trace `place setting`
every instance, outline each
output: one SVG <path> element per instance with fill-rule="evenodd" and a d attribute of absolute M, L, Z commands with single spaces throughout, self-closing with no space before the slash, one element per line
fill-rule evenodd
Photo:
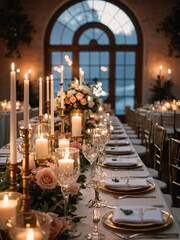
<path fill-rule="evenodd" d="M 132 154 L 134 153 L 134 149 L 133 151 L 132 146 L 107 146 L 106 149 L 106 153 L 108 154 L 121 155 L 125 155 Z"/>

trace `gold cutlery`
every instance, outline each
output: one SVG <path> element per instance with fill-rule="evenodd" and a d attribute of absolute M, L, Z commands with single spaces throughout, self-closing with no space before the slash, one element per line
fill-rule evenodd
<path fill-rule="evenodd" d="M 117 199 L 130 198 L 156 198 L 156 196 L 149 196 L 139 195 L 135 195 L 125 194 L 127 195 L 120 196 L 112 195 L 113 197 Z"/>

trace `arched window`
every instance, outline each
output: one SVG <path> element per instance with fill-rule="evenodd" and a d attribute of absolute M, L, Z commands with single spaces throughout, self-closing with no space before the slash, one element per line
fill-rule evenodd
<path fill-rule="evenodd" d="M 125 104 L 134 107 L 135 103 L 141 103 L 141 90 L 142 50 L 142 36 L 138 22 L 130 11 L 123 5 L 115 1 L 93 0 L 86 0 L 82 1 L 71 1 L 58 10 L 51 20 L 47 29 L 45 43 L 45 66 L 46 74 L 53 73 L 55 82 L 55 95 L 59 89 L 60 74 L 55 69 L 56 66 L 64 65 L 65 91 L 74 77 L 78 77 L 79 67 L 84 70 L 84 79 L 87 84 L 92 84 L 98 81 L 103 82 L 103 89 L 106 94 L 103 99 L 109 101 L 115 109 L 115 115 L 123 115 L 125 110 Z"/>

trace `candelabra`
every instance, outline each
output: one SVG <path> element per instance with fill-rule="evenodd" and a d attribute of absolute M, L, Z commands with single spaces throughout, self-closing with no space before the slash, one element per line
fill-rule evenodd
<path fill-rule="evenodd" d="M 10 188 L 12 191 L 16 191 L 17 187 L 17 181 L 16 177 L 17 173 L 17 163 L 15 164 L 11 164 L 9 165 L 10 177 Z"/>
<path fill-rule="evenodd" d="M 65 133 L 64 128 L 64 120 L 65 116 L 64 112 L 64 108 L 60 108 L 59 113 L 60 118 L 61 116 L 61 137 L 63 137 Z"/>
<path fill-rule="evenodd" d="M 50 107 L 50 102 L 48 101 L 46 101 L 46 108 L 48 116 L 49 118 L 49 115 L 50 111 L 49 113 Z"/>
<path fill-rule="evenodd" d="M 50 143 L 51 153 L 50 158 L 53 163 L 55 162 L 55 154 L 54 147 L 55 139 L 55 135 L 50 135 L 49 137 Z"/>
<path fill-rule="evenodd" d="M 39 122 L 42 123 L 43 117 L 43 115 L 39 115 Z"/>
<path fill-rule="evenodd" d="M 22 146 L 23 146 L 24 150 L 23 157 L 23 164 L 22 169 L 23 167 L 22 182 L 23 188 L 22 201 L 21 212 L 26 212 L 30 210 L 30 197 L 29 192 L 30 180 L 29 163 L 29 149 L 30 129 L 23 129 L 23 142 L 24 142 Z"/>

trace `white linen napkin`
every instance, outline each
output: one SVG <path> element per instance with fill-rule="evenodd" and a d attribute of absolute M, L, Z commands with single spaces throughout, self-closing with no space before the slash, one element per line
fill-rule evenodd
<path fill-rule="evenodd" d="M 106 148 L 106 152 L 111 152 L 111 153 L 115 152 L 119 153 L 130 152 L 132 151 L 132 147 L 130 146 L 122 146 L 116 147 L 118 146 L 114 147 L 109 147 L 111 146 L 107 147 Z"/>
<path fill-rule="evenodd" d="M 122 133 L 125 131 L 122 129 L 114 129 L 113 134 L 117 134 Z"/>
<path fill-rule="evenodd" d="M 146 179 L 120 179 L 122 178 L 118 179 L 109 178 L 105 180 L 105 186 L 110 188 L 117 189 L 121 189 L 125 187 L 133 188 L 136 187 L 148 187 L 149 185 L 149 184 Z M 118 181 L 120 182 L 117 182 Z"/>
<path fill-rule="evenodd" d="M 123 158 L 125 159 L 121 158 L 107 158 L 104 160 L 104 164 L 106 165 L 115 166 L 128 166 L 137 165 L 138 163 L 138 159 L 136 158 Z"/>
<path fill-rule="evenodd" d="M 110 140 L 108 143 L 108 145 L 118 145 L 125 144 L 129 144 L 129 142 L 127 140 L 123 139 L 120 139 L 116 140 Z"/>
<path fill-rule="evenodd" d="M 112 221 L 117 224 L 124 223 L 150 223 L 152 222 L 158 224 L 163 224 L 163 216 L 161 211 L 159 208 L 148 206 L 124 206 L 120 207 L 117 207 L 114 211 Z M 131 210 L 133 211 L 131 214 L 127 215 L 125 213 L 126 210 Z M 124 211 L 120 210 L 123 209 Z"/>
<path fill-rule="evenodd" d="M 0 151 L 0 155 L 9 155 L 10 153 L 10 149 L 8 148 L 1 148 Z"/>
<path fill-rule="evenodd" d="M 127 135 L 124 133 L 120 134 L 111 134 L 111 139 L 122 139 L 127 138 Z"/>
<path fill-rule="evenodd" d="M 4 156 L 0 156 L 0 164 L 6 164 L 6 161 L 7 163 L 10 159 L 10 156 L 8 155 L 6 156 L 5 154 Z M 21 153 L 17 152 L 17 162 L 20 163 L 23 159 L 23 155 Z"/>

